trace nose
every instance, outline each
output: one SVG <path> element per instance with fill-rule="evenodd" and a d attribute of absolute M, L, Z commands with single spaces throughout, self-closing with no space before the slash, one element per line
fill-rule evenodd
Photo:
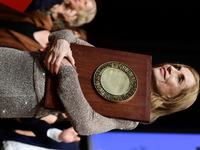
<path fill-rule="evenodd" d="M 173 75 L 173 73 L 178 71 L 178 69 L 173 66 L 169 66 L 167 69 L 167 70 L 171 76 L 172 73 Z"/>
<path fill-rule="evenodd" d="M 180 68 L 178 68 L 173 66 L 169 67 L 171 68 L 171 73 L 179 72 Z"/>
<path fill-rule="evenodd" d="M 172 66 L 169 66 L 167 69 L 168 72 L 171 76 L 172 70 Z"/>

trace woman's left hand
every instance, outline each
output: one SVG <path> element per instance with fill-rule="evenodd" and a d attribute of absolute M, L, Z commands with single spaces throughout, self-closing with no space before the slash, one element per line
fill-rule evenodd
<path fill-rule="evenodd" d="M 70 22 L 76 19 L 77 17 L 77 11 L 76 10 L 68 9 L 66 10 L 62 13 L 61 13 L 63 16 L 65 20 L 65 21 Z"/>
<path fill-rule="evenodd" d="M 68 42 L 64 39 L 58 39 L 57 41 L 53 43 L 49 48 L 48 46 L 48 51 L 45 59 L 45 63 L 46 67 L 50 72 L 54 74 L 54 73 L 57 74 L 61 65 L 61 63 L 64 57 L 67 58 L 70 63 L 74 68 L 75 66 L 75 61 L 72 55 L 72 53 L 69 42 Z"/>

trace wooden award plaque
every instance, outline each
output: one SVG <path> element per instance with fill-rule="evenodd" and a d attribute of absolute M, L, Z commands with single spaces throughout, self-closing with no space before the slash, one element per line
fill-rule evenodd
<path fill-rule="evenodd" d="M 93 109 L 100 114 L 105 116 L 137 121 L 149 123 L 150 119 L 150 104 L 151 82 L 151 64 L 152 56 L 128 52 L 113 50 L 101 48 L 78 45 L 71 44 L 71 46 L 75 60 L 76 65 L 80 83 L 84 95 Z M 115 83 L 111 83 L 113 87 L 109 88 L 110 84 L 104 83 L 107 80 L 111 81 L 115 80 L 120 83 L 125 83 L 125 87 L 121 89 L 116 88 Z M 117 70 L 117 75 L 122 73 L 122 80 L 118 78 L 115 73 Z M 134 85 L 130 89 L 129 85 Z M 115 66 L 112 68 L 109 66 Z M 117 89 L 113 91 L 112 89 Z M 52 105 L 52 103 L 49 104 Z"/>

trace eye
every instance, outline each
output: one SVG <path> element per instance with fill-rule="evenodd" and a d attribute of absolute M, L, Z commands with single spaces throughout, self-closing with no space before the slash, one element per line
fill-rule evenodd
<path fill-rule="evenodd" d="M 180 70 L 181 68 L 181 66 L 177 65 L 172 66 L 177 70 Z"/>
<path fill-rule="evenodd" d="M 178 82 L 181 83 L 182 82 L 182 78 L 180 77 L 178 77 Z"/>
<path fill-rule="evenodd" d="M 184 76 L 183 75 L 179 75 L 178 78 L 178 83 L 181 84 L 184 79 Z"/>

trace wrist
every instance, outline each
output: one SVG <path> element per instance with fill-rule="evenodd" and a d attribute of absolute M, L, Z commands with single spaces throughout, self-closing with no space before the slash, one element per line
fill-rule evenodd
<path fill-rule="evenodd" d="M 74 43 L 74 42 L 76 38 L 73 34 L 71 30 L 66 30 L 68 29 L 64 30 L 63 30 L 52 32 L 49 37 L 49 42 L 52 44 L 59 39 L 64 39 L 69 43 Z"/>
<path fill-rule="evenodd" d="M 66 46 L 70 46 L 70 43 L 65 39 L 60 38 L 60 39 L 57 40 L 57 44 L 63 45 L 64 43 Z"/>

